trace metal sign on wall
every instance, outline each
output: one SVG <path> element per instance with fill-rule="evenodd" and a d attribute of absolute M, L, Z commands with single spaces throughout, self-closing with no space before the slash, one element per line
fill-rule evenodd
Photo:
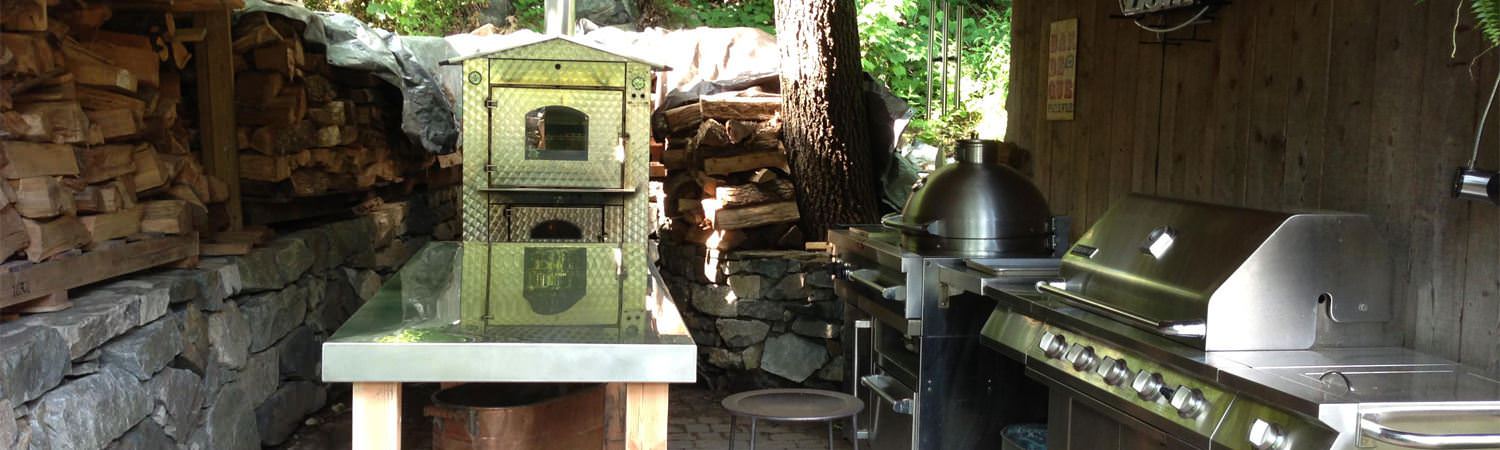
<path fill-rule="evenodd" d="M 1151 13 L 1203 4 L 1204 2 L 1200 0 L 1119 0 L 1121 15 L 1130 16 L 1134 16 Z"/>
<path fill-rule="evenodd" d="M 1076 100 L 1077 27 L 1077 18 L 1051 22 L 1048 44 L 1047 60 L 1046 120 L 1073 120 Z"/>

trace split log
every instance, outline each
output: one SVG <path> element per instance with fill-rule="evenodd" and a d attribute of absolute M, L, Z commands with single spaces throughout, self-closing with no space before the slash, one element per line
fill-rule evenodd
<path fill-rule="evenodd" d="M 306 89 L 309 101 L 320 104 L 334 101 L 338 94 L 335 85 L 325 77 L 318 75 L 306 75 L 303 79 L 303 84 Z"/>
<path fill-rule="evenodd" d="M 142 145 L 117 144 L 88 147 L 81 147 L 76 149 L 77 159 L 80 163 L 81 169 L 79 176 L 87 183 L 98 183 L 106 181 L 134 172 L 136 168 L 136 161 L 135 152 Z"/>
<path fill-rule="evenodd" d="M 236 74 L 235 78 L 235 99 L 237 103 L 260 105 L 278 96 L 286 83 L 286 78 L 282 75 L 270 72 L 247 71 Z"/>
<path fill-rule="evenodd" d="M 729 135 L 722 123 L 716 120 L 710 119 L 702 121 L 690 145 L 690 151 L 697 152 L 699 148 L 705 147 L 712 148 L 721 148 L 729 146 L 731 142 Z"/>
<path fill-rule="evenodd" d="M 801 217 L 795 201 L 787 201 L 733 209 L 721 209 L 715 212 L 710 219 L 717 230 L 734 230 L 773 224 L 797 222 Z"/>
<path fill-rule="evenodd" d="M 789 171 L 787 158 L 784 152 L 776 151 L 760 152 L 729 156 L 709 158 L 703 159 L 703 167 L 705 172 L 712 175 L 727 175 L 733 173 L 751 171 L 763 168 L 776 168 Z"/>
<path fill-rule="evenodd" d="M 779 96 L 739 96 L 737 92 L 700 97 L 699 104 L 701 115 L 706 118 L 723 119 L 733 119 L 757 121 L 764 121 L 776 116 L 781 109 L 782 101 Z"/>
<path fill-rule="evenodd" d="M 753 184 L 722 186 L 716 187 L 715 198 L 721 202 L 724 207 L 729 208 L 741 207 L 773 202 L 790 201 L 795 199 L 795 186 L 789 180 L 776 180 L 759 185 Z"/>
<path fill-rule="evenodd" d="M 239 158 L 240 174 L 241 178 L 254 181 L 277 182 L 285 180 L 291 176 L 292 169 L 289 158 L 285 156 L 269 156 L 250 153 L 240 153 Z"/>
<path fill-rule="evenodd" d="M 76 101 L 48 101 L 46 102 L 35 102 L 19 105 L 16 112 L 26 117 L 27 127 L 21 137 L 30 140 L 51 142 L 60 144 L 71 143 L 86 143 L 89 138 L 89 117 Z M 41 128 L 32 128 L 38 124 Z"/>
<path fill-rule="evenodd" d="M 29 245 L 29 240 L 23 220 L 14 208 L 0 207 L 0 263 L 4 261 Z"/>
<path fill-rule="evenodd" d="M 307 116 L 314 124 L 326 126 L 331 125 L 344 125 L 346 122 L 348 103 L 344 101 L 331 101 L 314 108 L 309 108 Z M 311 101 L 311 95 L 309 97 Z"/>
<path fill-rule="evenodd" d="M 281 94 L 267 101 L 261 105 L 239 105 L 236 109 L 236 118 L 241 125 L 273 125 L 290 126 L 302 120 L 307 111 L 306 94 L 299 86 L 289 86 L 282 89 Z"/>
<path fill-rule="evenodd" d="M 91 242 L 98 243 L 112 239 L 123 238 L 140 232 L 143 213 L 143 208 L 137 207 L 109 213 L 79 217 L 79 221 L 88 233 Z"/>
<path fill-rule="evenodd" d="M 47 0 L 8 0 L 0 3 L 0 28 L 9 31 L 46 31 L 48 25 Z M 4 255 L 0 255 L 2 261 Z"/>
<path fill-rule="evenodd" d="M 312 138 L 313 129 L 311 125 L 305 122 L 301 122 L 291 126 L 268 126 L 255 129 L 249 136 L 249 148 L 267 155 L 277 155 L 293 153 L 307 147 Z"/>
<path fill-rule="evenodd" d="M 699 106 L 695 103 L 676 107 L 663 112 L 663 119 L 667 127 L 669 134 L 674 134 L 685 130 L 696 129 L 703 120 L 702 112 Z"/>
<path fill-rule="evenodd" d="M 135 93 L 138 88 L 138 81 L 136 76 L 126 69 L 88 58 L 68 58 L 69 71 L 74 75 L 76 83 L 86 86 L 91 86 L 113 91 L 127 93 Z"/>
<path fill-rule="evenodd" d="M 233 52 L 237 54 L 245 53 L 255 48 L 284 40 L 283 36 L 270 24 L 265 12 L 242 15 L 236 23 L 233 31 L 234 39 L 232 45 Z"/>
<path fill-rule="evenodd" d="M 90 122 L 97 126 L 104 139 L 110 141 L 135 137 L 141 132 L 144 126 L 142 117 L 134 111 L 127 109 L 90 110 L 86 114 Z"/>
<path fill-rule="evenodd" d="M 172 199 L 174 200 L 158 200 L 139 203 L 144 211 L 141 222 L 141 232 L 170 234 L 174 235 L 187 233 L 192 231 L 192 222 L 186 201 Z"/>
<path fill-rule="evenodd" d="M 128 109 L 139 115 L 144 116 L 147 110 L 147 105 L 145 101 L 131 96 L 95 87 L 85 86 L 77 86 L 77 94 L 79 102 L 84 110 L 103 110 Z"/>
<path fill-rule="evenodd" d="M 61 186 L 58 177 L 43 176 L 18 179 L 13 186 L 13 191 L 16 197 L 14 207 L 23 217 L 34 219 L 42 219 L 77 213 L 72 193 L 67 191 Z"/>
<path fill-rule="evenodd" d="M 0 45 L 12 53 L 12 63 L 10 67 L 12 74 L 19 76 L 34 77 L 52 73 L 62 67 L 63 59 L 61 53 L 51 46 L 46 40 L 45 36 L 41 34 L 0 33 Z"/>
<path fill-rule="evenodd" d="M 51 75 L 32 79 L 34 85 L 28 88 L 17 89 L 12 92 L 18 92 L 14 97 L 14 102 L 20 106 L 32 103 L 67 101 L 76 105 L 78 97 L 76 83 L 72 74 L 65 71 Z M 5 80 L 0 80 L 1 84 Z"/>
<path fill-rule="evenodd" d="M 314 147 L 331 147 L 340 145 L 343 140 L 341 137 L 339 126 L 327 126 L 319 128 L 315 131 L 311 145 Z"/>
<path fill-rule="evenodd" d="M 89 233 L 74 216 L 62 216 L 51 220 L 42 220 L 22 219 L 24 227 L 28 236 L 28 245 L 25 250 L 28 259 L 33 262 L 40 262 L 58 254 L 81 247 L 89 242 Z"/>
<path fill-rule="evenodd" d="M 11 187 L 9 182 L 6 182 L 0 179 L 0 208 L 5 208 L 11 205 L 15 202 L 16 196 Z"/>
<path fill-rule="evenodd" d="M 0 176 L 9 179 L 56 175 L 77 175 L 80 170 L 71 145 L 38 143 L 15 141 L 0 141 Z"/>
<path fill-rule="evenodd" d="M 157 152 L 148 144 L 142 144 L 134 149 L 132 153 L 132 159 L 136 169 L 131 178 L 136 194 L 163 186 L 169 178 L 164 172 Z"/>
<path fill-rule="evenodd" d="M 250 57 L 254 68 L 259 70 L 278 73 L 290 80 L 297 72 L 296 56 L 295 52 L 300 46 L 295 44 L 300 41 L 288 39 L 253 50 Z"/>
<path fill-rule="evenodd" d="M 150 38 L 144 35 L 103 31 L 98 31 L 92 40 L 82 43 L 84 47 L 98 54 L 107 56 L 114 64 L 129 71 L 141 85 L 153 87 L 160 86 L 160 63 Z"/>
<path fill-rule="evenodd" d="M 290 183 L 294 196 L 302 197 L 313 196 L 327 192 L 329 189 L 328 176 L 324 172 L 314 169 L 297 169 L 292 174 L 290 178 Z"/>
<path fill-rule="evenodd" d="M 226 182 L 214 176 L 207 176 L 210 188 L 210 194 L 209 198 L 211 203 L 220 203 L 228 200 L 230 196 L 229 188 Z"/>

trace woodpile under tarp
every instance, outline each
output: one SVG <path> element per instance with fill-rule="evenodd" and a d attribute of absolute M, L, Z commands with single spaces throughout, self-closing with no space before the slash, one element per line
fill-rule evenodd
<path fill-rule="evenodd" d="M 399 131 L 401 116 L 401 93 L 369 72 L 329 66 L 324 50 L 303 41 L 305 23 L 269 13 L 256 11 L 239 16 L 233 28 L 236 78 L 235 94 L 241 176 L 247 200 L 283 201 L 293 198 L 365 191 L 404 180 L 406 174 L 417 173 L 434 163 L 436 158 L 414 148 Z"/>
<path fill-rule="evenodd" d="M 661 179 L 663 196 L 660 208 L 671 223 L 660 232 L 664 240 L 681 242 L 721 251 L 803 247 L 803 237 L 797 225 L 800 215 L 796 200 L 796 187 L 789 175 L 787 154 L 781 143 L 780 96 L 756 86 L 745 90 L 702 96 L 696 101 L 657 112 L 653 120 L 656 135 L 665 136 L 664 146 L 653 153 L 653 175 Z"/>
<path fill-rule="evenodd" d="M 166 262 L 131 254 L 134 243 L 171 236 L 188 236 L 210 225 L 210 210 L 229 197 L 225 183 L 204 172 L 197 146 L 194 106 L 183 98 L 193 85 L 187 43 L 203 39 L 202 29 L 178 28 L 177 12 L 197 7 L 190 3 L 124 1 L 108 3 L 7 0 L 0 5 L 0 116 L 0 283 L 11 288 L 0 293 L 0 308 L 29 297 L 58 295 L 41 285 L 91 282 Z M 97 262 L 72 269 L 60 268 L 62 259 Z M 22 274 L 48 272 L 48 279 L 27 283 Z M 197 252 L 195 246 L 189 251 L 170 250 L 174 260 Z"/>

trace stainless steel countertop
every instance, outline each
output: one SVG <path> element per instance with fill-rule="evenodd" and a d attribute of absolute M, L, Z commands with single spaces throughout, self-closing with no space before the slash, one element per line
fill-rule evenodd
<path fill-rule="evenodd" d="M 460 271 L 463 244 L 455 242 L 433 242 L 424 247 L 323 345 L 322 368 L 324 382 L 694 382 L 696 378 L 696 347 L 659 275 L 652 269 L 648 294 L 642 299 L 647 315 L 647 329 L 625 328 L 617 325 L 563 326 L 540 326 L 488 325 L 484 318 L 461 317 Z"/>

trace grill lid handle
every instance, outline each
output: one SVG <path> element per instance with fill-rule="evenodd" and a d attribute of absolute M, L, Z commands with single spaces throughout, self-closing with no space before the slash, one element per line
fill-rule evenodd
<path fill-rule="evenodd" d="M 1056 296 L 1071 304 L 1112 317 L 1123 319 L 1128 324 L 1169 337 L 1196 338 L 1206 338 L 1206 323 L 1202 320 L 1168 321 L 1158 320 L 1136 314 L 1094 299 L 1053 286 L 1050 282 L 1042 281 L 1037 283 L 1036 287 L 1039 292 Z"/>
<path fill-rule="evenodd" d="M 1472 434 L 1433 434 L 1414 432 L 1390 427 L 1381 423 L 1379 419 L 1413 415 L 1424 416 L 1455 414 L 1500 414 L 1500 406 L 1490 405 L 1441 405 L 1404 408 L 1398 407 L 1389 407 L 1369 409 L 1360 414 L 1359 427 L 1362 436 L 1384 443 L 1408 448 L 1429 449 L 1491 449 L 1500 447 L 1500 433 Z"/>

